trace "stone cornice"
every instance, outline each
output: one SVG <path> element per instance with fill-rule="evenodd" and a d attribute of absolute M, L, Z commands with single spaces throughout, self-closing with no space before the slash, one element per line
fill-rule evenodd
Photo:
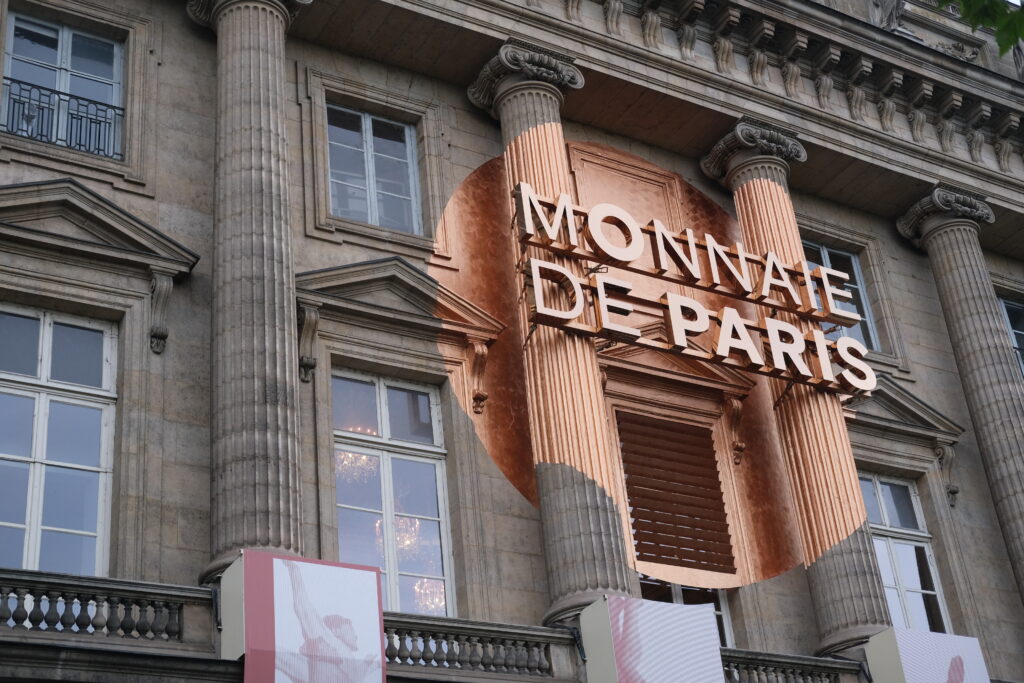
<path fill-rule="evenodd" d="M 519 75 L 525 80 L 540 81 L 562 89 L 579 89 L 584 85 L 583 73 L 573 64 L 574 59 L 562 54 L 515 39 L 509 39 L 499 50 L 498 54 L 485 65 L 475 80 L 468 88 L 467 94 L 472 104 L 491 112 L 498 84 L 509 75 Z"/>
<path fill-rule="evenodd" d="M 897 222 L 897 227 L 901 235 L 917 243 L 923 237 L 923 226 L 925 221 L 934 216 L 944 216 L 950 219 L 964 219 L 978 223 L 993 223 L 995 218 L 992 209 L 985 201 L 983 196 L 949 185 L 940 184 L 935 186 L 929 194 L 917 202 Z"/>
<path fill-rule="evenodd" d="M 215 10 L 218 5 L 223 4 L 226 0 L 187 0 L 187 13 L 192 20 L 203 26 L 212 27 Z M 294 17 L 301 9 L 311 4 L 314 0 L 260 0 L 264 2 L 284 7 L 290 17 Z"/>
<path fill-rule="evenodd" d="M 717 180 L 723 179 L 727 175 L 729 162 L 738 151 L 751 150 L 762 156 L 774 157 L 786 162 L 793 161 L 804 161 L 808 158 L 805 149 L 796 138 L 795 133 L 745 116 L 739 121 L 734 129 L 715 144 L 711 150 L 700 162 L 701 170 L 711 178 Z"/>

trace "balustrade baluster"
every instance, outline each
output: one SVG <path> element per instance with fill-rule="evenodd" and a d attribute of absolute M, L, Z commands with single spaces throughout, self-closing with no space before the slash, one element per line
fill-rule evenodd
<path fill-rule="evenodd" d="M 166 604 L 164 601 L 153 601 L 153 620 L 150 628 L 153 634 L 154 640 L 163 640 L 165 637 L 165 631 L 168 619 Z"/>
<path fill-rule="evenodd" d="M 528 673 L 533 674 L 539 673 L 538 668 L 538 650 L 541 644 L 528 641 L 525 643 L 526 653 L 526 669 Z"/>
<path fill-rule="evenodd" d="M 135 620 L 134 615 L 135 603 L 135 599 L 127 599 L 123 601 L 124 610 L 121 624 L 122 637 L 133 637 L 133 632 L 135 628 Z"/>
<path fill-rule="evenodd" d="M 504 670 L 508 672 L 516 672 L 517 656 L 517 646 L 515 641 L 509 640 L 502 640 L 505 652 Z"/>
<path fill-rule="evenodd" d="M 494 663 L 497 657 L 497 653 L 496 650 L 497 646 L 495 642 L 490 640 L 485 641 L 481 640 L 481 669 L 485 671 L 494 671 Z"/>
<path fill-rule="evenodd" d="M 548 655 L 548 644 L 539 644 L 538 649 L 538 661 L 537 668 L 538 672 L 544 675 L 548 674 L 550 671 L 550 663 Z"/>
<path fill-rule="evenodd" d="M 12 625 L 8 623 L 11 619 L 12 612 L 9 602 L 10 604 L 11 589 L 6 587 L 0 586 L 0 626 L 8 627 Z"/>
<path fill-rule="evenodd" d="M 16 605 L 12 615 L 14 622 L 14 628 L 19 628 L 28 629 L 27 620 L 28 612 L 25 606 L 26 595 L 28 591 L 24 588 L 17 588 L 14 590 L 16 597 Z"/>
<path fill-rule="evenodd" d="M 107 623 L 107 598 L 103 595 L 95 595 L 95 613 L 93 617 L 92 624 L 94 634 L 103 634 Z"/>
<path fill-rule="evenodd" d="M 72 632 L 76 620 L 76 616 L 74 611 L 74 607 L 77 597 L 77 593 L 64 593 L 62 600 L 62 608 L 61 617 L 59 622 L 61 626 L 61 630 L 67 632 Z"/>
<path fill-rule="evenodd" d="M 529 673 L 529 653 L 526 646 L 526 641 L 516 641 L 516 671 L 520 673 Z"/>
<path fill-rule="evenodd" d="M 399 663 L 404 664 L 409 663 L 410 653 L 408 637 L 408 633 L 406 629 L 400 629 L 397 631 L 399 639 L 399 646 L 398 659 Z"/>
<path fill-rule="evenodd" d="M 92 614 L 90 614 L 90 609 L 92 601 L 92 596 L 88 594 L 79 595 L 79 610 L 76 616 L 75 624 L 77 632 L 81 634 L 88 634 L 92 619 Z"/>
<path fill-rule="evenodd" d="M 445 665 L 450 669 L 455 669 L 459 658 L 459 652 L 457 652 L 455 635 L 449 632 L 445 635 L 446 649 Z"/>
<path fill-rule="evenodd" d="M 410 654 L 411 662 L 414 666 L 420 664 L 422 655 L 422 649 L 419 641 L 420 635 L 420 631 L 410 631 L 411 643 L 411 650 Z"/>
<path fill-rule="evenodd" d="M 392 627 L 387 627 L 385 630 L 385 659 L 387 663 L 393 663 L 398 653 L 398 649 L 395 642 L 396 634 L 396 629 Z"/>
<path fill-rule="evenodd" d="M 484 649 L 476 636 L 469 637 L 471 653 L 470 658 L 470 668 L 474 670 L 484 669 L 483 660 Z"/>
<path fill-rule="evenodd" d="M 138 602 L 139 608 L 139 615 L 136 624 L 136 629 L 138 633 L 138 637 L 142 639 L 148 638 L 151 622 L 149 612 L 150 601 L 146 600 L 141 600 Z"/>
<path fill-rule="evenodd" d="M 47 631 L 55 631 L 60 618 L 57 605 L 59 597 L 59 592 L 50 589 L 46 594 L 47 607 L 43 619 L 43 623 Z"/>
<path fill-rule="evenodd" d="M 168 608 L 168 621 L 165 630 L 168 640 L 175 641 L 180 639 L 182 631 L 182 613 L 183 605 L 179 603 L 169 603 Z"/>
<path fill-rule="evenodd" d="M 445 634 L 441 632 L 436 632 L 432 635 L 434 647 L 434 665 L 437 667 L 443 667 L 446 656 L 445 643 Z"/>
<path fill-rule="evenodd" d="M 42 607 L 42 599 L 44 595 L 42 590 L 30 590 L 32 606 L 28 616 L 29 629 L 39 629 L 40 625 L 43 621 L 44 615 Z"/>
<path fill-rule="evenodd" d="M 433 641 L 431 633 L 427 631 L 422 634 L 423 645 L 421 657 L 425 666 L 431 666 L 434 658 L 436 645 Z"/>
<path fill-rule="evenodd" d="M 117 636 L 121 623 L 121 601 L 119 597 L 115 596 L 111 596 L 108 601 L 109 609 L 109 614 L 107 622 L 107 636 Z"/>
<path fill-rule="evenodd" d="M 471 663 L 471 654 L 472 646 L 468 641 L 466 634 L 458 634 L 458 660 L 459 668 L 464 669 L 476 668 Z"/>

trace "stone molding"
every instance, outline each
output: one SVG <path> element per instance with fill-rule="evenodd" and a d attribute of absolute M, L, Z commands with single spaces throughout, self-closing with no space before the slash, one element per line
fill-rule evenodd
<path fill-rule="evenodd" d="M 700 165 L 703 172 L 712 179 L 719 180 L 724 179 L 729 170 L 730 163 L 738 152 L 749 150 L 761 156 L 775 157 L 786 163 L 792 160 L 801 162 L 807 159 L 806 151 L 797 139 L 795 133 L 749 117 L 742 117 L 733 130 L 716 143 L 708 154 L 702 158 Z"/>
<path fill-rule="evenodd" d="M 543 82 L 560 89 L 581 89 L 584 84 L 584 78 L 581 71 L 573 64 L 574 58 L 515 39 L 509 39 L 499 50 L 498 54 L 487 63 L 467 91 L 468 98 L 476 106 L 489 112 L 497 118 L 493 108 L 499 84 L 508 76 L 516 75 L 525 80 Z"/>
<path fill-rule="evenodd" d="M 943 184 L 937 184 L 928 195 L 917 202 L 897 222 L 897 228 L 902 236 L 918 244 L 926 234 L 925 224 L 928 219 L 943 215 L 949 219 L 963 219 L 977 223 L 992 223 L 995 219 L 994 213 L 982 196 L 963 189 Z"/>
<path fill-rule="evenodd" d="M 220 11 L 221 7 L 233 0 L 187 0 L 186 10 L 190 18 L 199 25 L 215 28 L 214 17 L 216 13 Z M 289 17 L 293 18 L 303 8 L 311 4 L 314 0 L 254 0 L 262 3 L 276 6 L 284 9 Z"/>

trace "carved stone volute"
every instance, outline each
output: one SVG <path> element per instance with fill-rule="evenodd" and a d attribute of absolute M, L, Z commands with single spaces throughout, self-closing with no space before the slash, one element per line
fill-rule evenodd
<path fill-rule="evenodd" d="M 493 108 L 498 85 L 508 77 L 515 76 L 522 80 L 543 82 L 562 90 L 583 88 L 584 80 L 581 72 L 573 63 L 573 58 L 515 39 L 509 39 L 499 50 L 498 54 L 485 65 L 476 79 L 468 88 L 467 95 L 472 103 L 490 113 L 497 118 Z"/>
<path fill-rule="evenodd" d="M 716 180 L 723 180 L 729 169 L 729 163 L 735 154 L 742 151 L 750 151 L 760 156 L 775 157 L 785 162 L 794 161 L 803 162 L 807 157 L 806 150 L 796 138 L 795 133 L 745 116 L 737 124 L 734 130 L 722 138 L 701 161 L 701 168 L 706 175 Z"/>
<path fill-rule="evenodd" d="M 904 216 L 898 220 L 897 227 L 901 235 L 918 245 L 928 231 L 926 223 L 932 218 L 963 219 L 979 224 L 994 222 L 995 217 L 991 208 L 984 200 L 983 196 L 955 187 L 938 183 L 929 194 L 911 207 Z"/>

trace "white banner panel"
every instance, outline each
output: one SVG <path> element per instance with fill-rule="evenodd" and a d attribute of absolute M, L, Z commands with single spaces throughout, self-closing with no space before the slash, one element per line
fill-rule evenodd
<path fill-rule="evenodd" d="M 970 637 L 894 628 L 890 628 L 872 637 L 866 647 L 868 662 L 874 680 L 889 683 L 989 683 L 990 679 L 978 640 Z"/>

